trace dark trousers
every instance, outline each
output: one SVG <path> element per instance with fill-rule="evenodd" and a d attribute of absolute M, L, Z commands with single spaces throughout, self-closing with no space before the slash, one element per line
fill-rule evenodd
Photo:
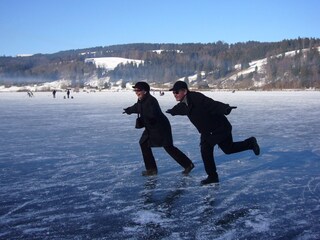
<path fill-rule="evenodd" d="M 216 167 L 214 159 L 214 149 L 215 145 L 218 145 L 225 154 L 231 154 L 251 149 L 249 141 L 247 140 L 242 141 L 238 142 L 233 142 L 232 134 L 230 133 L 225 139 L 218 143 L 211 139 L 207 136 L 201 136 L 201 141 L 200 145 L 201 149 L 201 154 L 203 161 L 206 173 L 210 176 L 216 176 Z"/>
<path fill-rule="evenodd" d="M 176 147 L 172 145 L 170 146 L 164 146 L 165 151 L 178 163 L 184 168 L 189 167 L 192 162 L 187 156 Z M 149 146 L 147 141 L 140 143 L 140 145 L 145 165 L 145 169 L 150 170 L 157 169 L 157 167 L 155 159 L 153 155 L 151 147 Z"/>

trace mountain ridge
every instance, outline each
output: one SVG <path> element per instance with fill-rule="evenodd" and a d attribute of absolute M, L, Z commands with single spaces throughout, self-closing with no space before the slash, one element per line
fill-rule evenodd
<path fill-rule="evenodd" d="M 120 85 L 124 88 L 127 83 L 139 81 L 146 81 L 153 85 L 164 86 L 171 84 L 178 79 L 186 81 L 196 87 L 201 89 L 220 88 L 254 89 L 285 88 L 320 88 L 320 56 L 319 51 L 320 39 L 308 38 L 299 38 L 272 43 L 264 43 L 251 41 L 244 43 L 229 44 L 219 41 L 215 43 L 155 44 L 142 43 L 107 46 L 65 51 L 52 54 L 37 54 L 32 56 L 10 57 L 0 57 L 0 85 L 9 86 L 13 85 L 42 84 L 46 82 L 53 82 L 67 80 L 71 83 L 67 87 L 75 87 L 80 88 L 85 86 L 102 89 Z M 118 59 L 109 69 L 100 64 L 95 63 L 100 60 L 109 58 Z"/>

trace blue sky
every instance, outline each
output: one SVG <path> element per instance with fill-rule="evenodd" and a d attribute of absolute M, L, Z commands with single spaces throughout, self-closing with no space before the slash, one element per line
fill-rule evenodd
<path fill-rule="evenodd" d="M 309 37 L 320 38 L 320 0 L 244 0 L 240 1 L 232 0 L 90 0 L 0 0 L 0 56 L 14 56 L 18 54 L 52 53 L 65 50 L 133 43 L 207 43 L 221 41 L 228 43 L 244 42 L 249 41 L 271 42 L 302 37 Z"/>

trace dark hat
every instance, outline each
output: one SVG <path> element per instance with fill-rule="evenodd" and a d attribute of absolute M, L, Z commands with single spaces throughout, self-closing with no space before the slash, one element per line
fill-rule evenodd
<path fill-rule="evenodd" d="M 187 84 L 183 81 L 179 81 L 175 82 L 175 83 L 171 89 L 168 90 L 171 91 L 178 91 L 182 89 L 184 89 L 188 90 L 188 88 Z"/>
<path fill-rule="evenodd" d="M 136 91 L 136 89 L 143 90 L 148 92 L 150 91 L 150 87 L 148 83 L 144 82 L 137 82 L 133 87 Z"/>

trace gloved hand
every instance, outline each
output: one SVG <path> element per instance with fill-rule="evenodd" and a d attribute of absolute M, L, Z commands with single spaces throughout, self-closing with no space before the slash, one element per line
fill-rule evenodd
<path fill-rule="evenodd" d="M 172 111 L 172 109 L 169 109 L 165 112 L 171 114 L 171 116 L 175 116 L 175 115 Z"/>
<path fill-rule="evenodd" d="M 131 114 L 128 110 L 128 108 L 124 108 L 123 110 L 123 114 L 125 114 L 125 113 L 129 115 Z"/>
<path fill-rule="evenodd" d="M 225 111 L 225 115 L 229 115 L 231 113 L 232 109 L 236 109 L 238 107 L 234 106 L 231 106 L 227 107 Z"/>

